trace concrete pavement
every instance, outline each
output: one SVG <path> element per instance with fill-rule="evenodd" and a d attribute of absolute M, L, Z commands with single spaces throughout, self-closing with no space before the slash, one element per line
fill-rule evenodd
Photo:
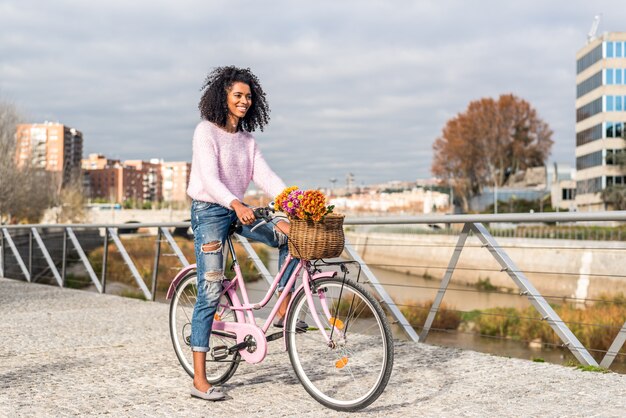
<path fill-rule="evenodd" d="M 0 278 L 0 417 L 88 416 L 177 417 L 249 416 L 262 417 L 364 416 L 368 417 L 417 416 L 623 416 L 626 409 L 626 376 L 613 373 L 604 374 L 580 371 L 562 366 L 494 356 L 468 351 L 397 341 L 394 371 L 386 391 L 372 406 L 356 414 L 339 413 L 325 408 L 309 397 L 296 378 L 280 341 L 270 343 L 270 354 L 261 365 L 241 364 L 236 374 L 225 387 L 231 399 L 216 404 L 189 398 L 190 380 L 178 363 L 170 342 L 168 326 L 168 305 Z"/>

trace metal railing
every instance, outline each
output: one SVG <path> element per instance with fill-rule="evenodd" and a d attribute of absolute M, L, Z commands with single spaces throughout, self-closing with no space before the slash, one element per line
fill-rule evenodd
<path fill-rule="evenodd" d="M 431 331 L 440 331 L 433 326 L 455 271 L 472 270 L 458 265 L 462 250 L 477 247 L 487 252 L 499 267 L 491 270 L 505 274 L 540 315 L 537 320 L 547 323 L 558 336 L 562 347 L 566 347 L 581 364 L 609 368 L 626 342 L 626 317 L 609 348 L 602 350 L 586 347 L 570 328 L 581 324 L 563 320 L 546 299 L 566 299 L 587 302 L 595 302 L 590 298 L 574 298 L 569 295 L 543 296 L 527 276 L 538 272 L 521 270 L 507 252 L 515 246 L 499 244 L 483 223 L 509 223 L 626 222 L 626 212 L 508 214 L 489 215 L 434 215 L 414 217 L 375 217 L 346 219 L 345 225 L 350 228 L 368 225 L 404 225 L 431 224 L 462 225 L 457 242 L 450 244 L 410 244 L 418 253 L 424 245 L 453 247 L 452 254 L 446 266 L 438 265 L 385 265 L 366 262 L 365 252 L 382 245 L 371 242 L 346 243 L 346 255 L 360 264 L 367 284 L 379 295 L 381 302 L 399 327 L 414 341 L 425 341 Z M 91 283 L 99 293 L 106 293 L 110 243 L 115 247 L 144 298 L 155 301 L 157 290 L 157 279 L 162 258 L 168 256 L 177 258 L 179 265 L 186 266 L 189 262 L 169 229 L 187 230 L 189 223 L 181 223 L 38 225 L 3 226 L 0 244 L 0 276 L 5 277 L 11 268 L 12 276 L 19 272 L 26 281 L 37 281 L 43 274 L 35 275 L 37 262 L 58 286 L 66 286 L 69 253 L 72 249 L 76 254 L 74 262 L 83 266 Z M 387 290 L 393 283 L 383 284 L 369 267 L 442 270 L 441 283 L 423 324 L 410 323 L 403 312 L 407 306 L 392 299 Z M 150 275 L 140 274 L 119 233 L 130 228 L 153 231 L 155 237 L 154 258 Z M 103 249 L 100 271 L 97 273 L 83 248 L 85 239 L 81 240 L 76 231 L 92 231 L 91 241 L 99 241 Z M 262 276 L 270 283 L 273 278 L 246 238 L 237 237 Z M 45 241 L 50 234 L 61 235 L 56 254 Z M 542 272 L 548 274 L 590 276 L 590 271 L 582 272 Z M 469 236 L 475 236 L 481 243 L 477 246 L 468 245 Z M 611 251 L 626 250 L 626 246 L 612 246 Z M 626 280 L 621 274 L 613 274 L 611 279 Z M 172 252 L 166 254 L 161 247 L 164 242 Z M 603 356 L 599 364 L 590 352 Z M 42 255 L 37 259 L 34 254 L 37 248 Z M 392 242 L 389 246 L 408 245 Z M 601 327 L 601 324 L 582 324 Z M 485 315 L 502 315 L 490 313 L 481 313 Z M 421 330 L 418 336 L 416 328 Z"/>

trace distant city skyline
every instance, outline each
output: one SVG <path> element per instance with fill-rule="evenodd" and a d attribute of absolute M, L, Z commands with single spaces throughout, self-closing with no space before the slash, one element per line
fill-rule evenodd
<path fill-rule="evenodd" d="M 342 2 L 322 1 L 306 4 L 278 1 L 269 4 L 231 1 L 170 3 L 102 1 L 95 2 L 7 0 L 0 7 L 0 99 L 14 101 L 29 123 L 56 121 L 82 131 L 84 139 L 84 156 L 97 152 L 118 160 L 160 158 L 170 161 L 191 161 L 191 136 L 199 119 L 197 107 L 202 81 L 212 67 L 231 64 L 251 68 L 261 79 L 272 109 L 272 119 L 266 130 L 255 134 L 265 158 L 286 183 L 307 187 L 330 187 L 334 177 L 338 188 L 352 172 L 355 186 L 396 180 L 407 181 L 431 177 L 432 144 L 449 118 L 464 110 L 470 101 L 512 93 L 530 102 L 554 131 L 555 144 L 550 160 L 575 165 L 575 53 L 584 45 L 595 14 L 603 13 L 598 32 L 626 31 L 626 9 L 617 1 L 567 1 L 510 3 L 493 1 L 474 3 L 458 1 Z"/>

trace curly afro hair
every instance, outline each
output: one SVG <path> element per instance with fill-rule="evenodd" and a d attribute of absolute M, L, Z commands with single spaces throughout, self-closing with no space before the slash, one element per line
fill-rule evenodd
<path fill-rule="evenodd" d="M 201 89 L 203 93 L 198 105 L 202 118 L 223 127 L 227 122 L 228 111 L 227 102 L 227 90 L 236 82 L 241 82 L 249 85 L 252 97 L 252 103 L 245 116 L 239 120 L 237 131 L 243 131 L 251 132 L 259 128 L 262 132 L 264 127 L 269 121 L 270 109 L 264 92 L 258 79 L 248 67 L 244 69 L 233 66 L 225 66 L 213 69 L 207 77 Z"/>

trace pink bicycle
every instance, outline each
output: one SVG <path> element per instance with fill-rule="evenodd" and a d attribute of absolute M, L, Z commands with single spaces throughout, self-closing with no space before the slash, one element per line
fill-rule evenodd
<path fill-rule="evenodd" d="M 301 260 L 289 279 L 286 289 L 291 288 L 302 271 L 302 282 L 294 292 L 288 308 L 283 330 L 266 335 L 287 292 L 283 292 L 264 321 L 255 319 L 254 311 L 268 305 L 291 256 L 287 258 L 262 301 L 255 303 L 249 302 L 244 280 L 234 250 L 231 235 L 226 239 L 236 277 L 223 281 L 223 291 L 213 325 L 206 367 L 209 383 L 221 384 L 232 378 L 241 360 L 254 364 L 261 362 L 266 356 L 269 342 L 283 337 L 293 369 L 307 392 L 320 403 L 335 410 L 354 411 L 368 406 L 378 398 L 385 388 L 392 372 L 394 351 L 391 331 L 385 314 L 380 305 L 362 285 L 346 278 L 347 268 L 342 264 L 343 277 L 338 277 L 336 271 L 319 271 L 320 263 Z M 185 371 L 193 377 L 192 353 L 190 348 L 191 318 L 197 294 L 195 265 L 190 265 L 179 272 L 171 284 L 166 297 L 171 300 L 169 321 L 171 337 L 176 354 Z M 259 208 L 254 210 L 256 217 L 266 222 L 272 218 L 271 209 Z M 306 329 L 298 327 L 299 320 L 309 325 Z M 235 232 L 237 225 L 233 224 L 230 231 Z"/>

